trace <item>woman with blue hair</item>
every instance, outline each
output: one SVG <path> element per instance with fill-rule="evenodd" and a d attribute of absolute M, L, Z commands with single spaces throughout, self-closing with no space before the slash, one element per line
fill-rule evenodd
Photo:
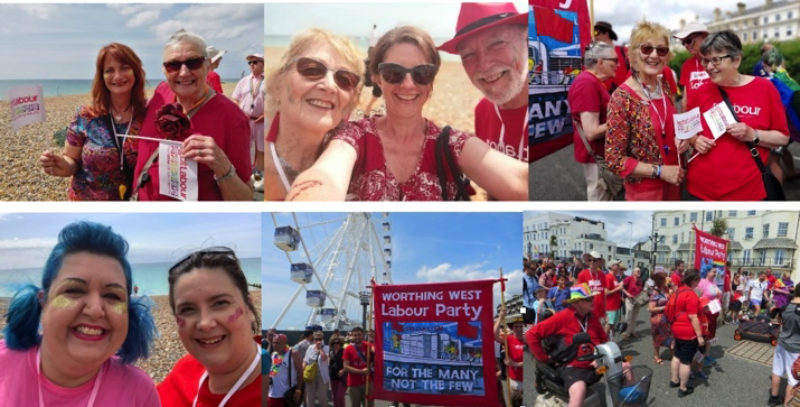
<path fill-rule="evenodd" d="M 131 298 L 131 267 L 127 260 L 128 242 L 109 227 L 92 222 L 75 222 L 63 228 L 44 268 L 41 289 L 29 284 L 14 295 L 6 315 L 5 340 L 0 340 L 0 378 L 1 406 L 44 406 L 56 403 L 61 406 L 161 406 L 152 379 L 143 371 L 131 364 L 141 358 L 145 358 L 156 331 L 149 309 L 139 299 Z"/>

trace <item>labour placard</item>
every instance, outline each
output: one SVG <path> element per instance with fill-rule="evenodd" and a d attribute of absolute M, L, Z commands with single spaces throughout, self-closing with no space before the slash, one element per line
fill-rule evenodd
<path fill-rule="evenodd" d="M 198 201 L 198 189 L 197 162 L 192 160 L 185 159 L 181 154 L 182 144 L 177 142 L 163 141 L 159 144 L 159 193 L 166 196 L 183 201 Z"/>
<path fill-rule="evenodd" d="M 27 85 L 13 88 L 8 90 L 8 97 L 10 109 L 10 117 L 12 127 L 15 131 L 26 125 L 36 123 L 40 123 L 45 121 L 45 114 L 43 92 L 41 85 Z"/>

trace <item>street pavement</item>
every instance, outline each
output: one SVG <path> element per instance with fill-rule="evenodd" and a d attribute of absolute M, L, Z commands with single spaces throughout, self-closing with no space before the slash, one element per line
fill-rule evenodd
<path fill-rule="evenodd" d="M 704 368 L 704 372 L 709 376 L 707 381 L 694 381 L 695 393 L 680 399 L 677 394 L 678 390 L 667 385 L 670 379 L 669 353 L 662 347 L 663 365 L 656 365 L 653 361 L 653 350 L 650 332 L 649 315 L 645 310 L 640 313 L 636 331 L 639 338 L 632 341 L 618 342 L 624 355 L 634 355 L 632 366 L 644 365 L 653 369 L 653 374 L 648 401 L 648 405 L 654 407 L 665 406 L 766 406 L 770 383 L 771 365 L 754 362 L 725 352 L 737 343 L 732 337 L 736 326 L 729 324 L 719 326 L 717 330 L 718 344 L 711 347 L 711 354 L 716 360 L 716 364 L 709 368 Z M 555 401 L 552 397 L 546 399 L 540 396 L 532 405 L 541 406 L 566 406 L 563 401 Z M 525 392 L 535 392 L 533 381 L 528 374 L 532 366 L 526 368 Z M 526 358 L 526 362 L 533 363 L 532 359 Z M 781 391 L 785 386 L 785 380 L 781 387 Z M 524 397 L 529 403 L 531 399 Z"/>
<path fill-rule="evenodd" d="M 570 145 L 562 149 L 530 164 L 529 169 L 529 186 L 530 200 L 539 201 L 586 201 L 585 181 L 582 166 L 573 159 L 573 146 Z M 786 182 L 784 188 L 788 200 L 800 200 L 800 177 Z M 788 147 L 794 158 L 795 168 L 800 169 L 800 143 L 791 143 Z"/>

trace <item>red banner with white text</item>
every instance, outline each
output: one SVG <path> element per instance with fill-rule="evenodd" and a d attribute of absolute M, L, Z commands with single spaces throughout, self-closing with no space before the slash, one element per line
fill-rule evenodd
<path fill-rule="evenodd" d="M 717 268 L 723 271 L 727 257 L 727 252 L 728 240 L 717 237 L 697 229 L 695 229 L 696 237 L 696 251 L 694 267 L 704 276 L 712 268 Z"/>
<path fill-rule="evenodd" d="M 494 358 L 492 290 L 494 280 L 404 285 L 373 285 L 376 339 L 374 398 L 425 405 L 452 406 L 498 406 Z"/>

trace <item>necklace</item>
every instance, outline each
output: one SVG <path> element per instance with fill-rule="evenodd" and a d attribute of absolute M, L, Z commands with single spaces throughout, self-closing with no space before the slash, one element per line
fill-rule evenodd
<path fill-rule="evenodd" d="M 269 142 L 270 151 L 273 159 L 274 166 L 277 171 L 285 189 L 288 192 L 292 183 L 299 174 L 299 171 L 292 167 L 291 164 L 278 155 L 274 142 Z"/>
<path fill-rule="evenodd" d="M 666 98 L 663 94 L 663 92 L 660 81 L 658 84 L 656 95 L 652 95 L 645 85 L 641 81 L 637 75 L 634 76 L 642 89 L 647 98 L 648 105 L 652 105 L 657 117 L 659 123 L 661 128 L 661 132 L 662 140 L 665 135 L 665 128 L 667 117 L 667 111 Z M 653 101 L 653 96 L 661 96 L 662 104 L 663 106 L 664 116 L 663 118 L 657 107 Z"/>
<path fill-rule="evenodd" d="M 123 110 L 121 112 L 112 104 L 111 108 L 114 119 L 119 122 L 123 119 L 124 115 L 131 109 L 132 105 L 130 102 L 127 107 Z"/>

